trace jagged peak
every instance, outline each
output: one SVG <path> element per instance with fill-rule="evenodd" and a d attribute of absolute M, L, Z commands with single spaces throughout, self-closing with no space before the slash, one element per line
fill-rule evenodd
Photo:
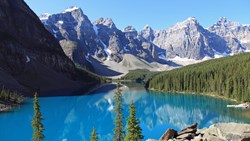
<path fill-rule="evenodd" d="M 110 18 L 100 18 L 93 23 L 97 25 L 102 25 L 106 26 L 110 28 L 116 28 L 116 27 L 112 19 Z"/>
<path fill-rule="evenodd" d="M 63 11 L 63 13 L 65 13 L 72 12 L 77 10 L 81 10 L 81 9 L 75 6 L 72 6 L 68 8 Z"/>
<path fill-rule="evenodd" d="M 194 17 L 190 17 L 185 20 L 181 22 L 179 22 L 176 24 L 180 26 L 181 25 L 195 24 L 199 25 L 197 24 L 199 24 L 196 18 Z"/>
<path fill-rule="evenodd" d="M 221 27 L 234 28 L 242 25 L 238 22 L 232 21 L 230 20 L 225 17 L 222 17 L 218 20 L 220 21 L 218 21 L 210 27 L 210 29 L 213 28 Z"/>
<path fill-rule="evenodd" d="M 197 22 L 197 19 L 194 17 L 190 17 L 185 20 L 187 21 L 192 21 Z"/>
<path fill-rule="evenodd" d="M 39 18 L 41 20 L 48 20 L 49 16 L 50 16 L 52 15 L 48 13 L 44 13 L 40 15 Z"/>
<path fill-rule="evenodd" d="M 137 30 L 132 26 L 128 26 L 124 28 L 123 31 L 124 32 L 136 32 Z"/>
<path fill-rule="evenodd" d="M 179 22 L 175 25 L 169 28 L 170 29 L 179 29 L 189 27 L 190 25 L 199 26 L 200 25 L 195 17 L 190 17 L 185 20 L 180 22 Z"/>
<path fill-rule="evenodd" d="M 227 22 L 229 20 L 225 17 L 222 17 L 218 20 L 221 22 Z"/>
<path fill-rule="evenodd" d="M 198 24 L 198 22 L 196 18 L 194 17 L 190 17 L 185 20 L 181 22 L 178 23 L 186 24 L 191 23 Z"/>
<path fill-rule="evenodd" d="M 151 26 L 147 24 L 146 24 L 143 29 L 144 30 L 152 30 Z"/>
<path fill-rule="evenodd" d="M 240 23 L 238 22 L 233 21 L 228 19 L 225 17 L 221 17 L 217 23 L 226 24 L 232 24 L 236 25 L 234 24 L 240 25 Z"/>

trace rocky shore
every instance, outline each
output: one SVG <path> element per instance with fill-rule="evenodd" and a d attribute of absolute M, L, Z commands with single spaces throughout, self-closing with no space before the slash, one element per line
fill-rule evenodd
<path fill-rule="evenodd" d="M 151 139 L 146 140 L 148 141 L 250 141 L 250 124 L 229 123 L 221 123 L 212 125 L 208 128 L 201 129 L 197 129 L 197 123 L 194 123 L 194 124 L 185 128 L 180 131 L 179 132 L 173 129 L 168 129 L 162 136 L 159 140 Z"/>
<path fill-rule="evenodd" d="M 9 111 L 14 107 L 12 105 L 0 104 L 0 112 L 5 112 Z"/>

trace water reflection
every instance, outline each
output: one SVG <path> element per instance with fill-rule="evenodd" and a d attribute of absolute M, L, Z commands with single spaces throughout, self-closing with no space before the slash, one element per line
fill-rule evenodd
<path fill-rule="evenodd" d="M 226 108 L 226 104 L 232 104 L 232 102 L 205 96 L 191 95 L 183 95 L 167 94 L 143 90 L 145 89 L 135 87 L 123 92 L 124 96 L 124 106 L 125 118 L 128 114 L 128 106 L 132 99 L 135 103 L 137 111 L 137 115 L 140 120 L 145 138 L 159 138 L 164 131 L 168 128 L 180 129 L 195 122 L 199 122 L 199 128 L 207 127 L 213 123 L 222 122 L 239 122 L 250 123 L 249 115 L 250 111 L 245 111 L 238 109 L 230 109 Z M 113 88 L 107 93 L 98 93 L 98 91 L 92 92 L 97 94 L 83 96 L 67 97 L 59 97 L 41 98 L 40 101 L 42 112 L 45 118 L 44 123 L 46 129 L 45 133 L 47 141 L 81 141 L 85 139 L 88 140 L 93 127 L 96 127 L 102 141 L 111 141 L 112 139 L 114 114 L 113 113 Z M 31 100 L 19 110 L 11 113 L 5 113 L 0 115 L 0 133 L 1 141 L 13 141 L 18 139 L 27 140 L 31 140 L 32 131 L 31 124 L 31 120 L 33 115 L 32 100 Z M 11 135 L 14 131 L 15 136 Z M 105 86 L 102 90 L 107 89 Z"/>

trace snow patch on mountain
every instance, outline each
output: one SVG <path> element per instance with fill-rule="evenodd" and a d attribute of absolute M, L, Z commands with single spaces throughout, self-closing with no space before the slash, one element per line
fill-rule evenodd
<path fill-rule="evenodd" d="M 175 57 L 167 60 L 174 61 L 188 61 L 186 62 L 191 61 L 198 61 L 194 59 L 184 58 L 182 58 L 178 56 Z"/>
<path fill-rule="evenodd" d="M 30 60 L 29 56 L 26 56 L 26 61 L 24 62 L 29 63 L 30 61 Z"/>
<path fill-rule="evenodd" d="M 158 58 L 161 59 L 166 60 L 166 53 L 162 52 L 159 52 L 158 54 Z"/>
<path fill-rule="evenodd" d="M 219 58 L 233 55 L 234 54 L 230 54 L 225 52 L 221 53 L 213 49 L 214 54 L 214 58 Z"/>
<path fill-rule="evenodd" d="M 92 63 L 92 62 L 89 57 L 90 56 L 89 52 L 85 57 L 88 62 Z"/>
<path fill-rule="evenodd" d="M 98 32 L 99 28 L 94 24 L 93 23 L 93 28 L 96 34 L 97 36 L 98 34 Z"/>
<path fill-rule="evenodd" d="M 53 33 L 55 34 L 53 34 L 56 39 L 57 37 L 57 33 L 59 32 L 53 29 Z"/>
<path fill-rule="evenodd" d="M 190 23 L 197 23 L 197 19 L 194 17 L 190 17 L 184 21 L 180 22 L 179 21 L 176 25 L 172 26 L 172 29 L 177 29 L 175 30 L 186 28 L 188 27 Z"/>
<path fill-rule="evenodd" d="M 108 49 L 106 44 L 101 40 L 100 41 L 103 45 L 104 46 L 104 50 L 107 56 L 107 60 L 110 60 L 111 56 L 110 58 L 112 51 L 109 49 Z"/>
<path fill-rule="evenodd" d="M 40 15 L 39 18 L 44 25 L 48 25 L 47 21 L 48 19 L 48 18 L 52 15 L 48 13 L 44 13 Z"/>
<path fill-rule="evenodd" d="M 127 49 L 127 46 L 124 46 L 124 50 L 128 52 L 129 51 L 131 50 Z"/>
<path fill-rule="evenodd" d="M 60 21 L 57 22 L 57 23 L 62 25 L 64 22 L 60 20 Z"/>
<path fill-rule="evenodd" d="M 48 13 L 44 13 L 40 15 L 39 18 L 41 21 L 48 20 L 49 16 L 50 16 L 52 15 Z"/>
<path fill-rule="evenodd" d="M 80 9 L 74 6 L 71 7 L 64 10 L 66 11 L 62 12 L 64 13 L 70 12 Z"/>
<path fill-rule="evenodd" d="M 207 57 L 205 57 L 201 60 L 192 59 L 186 58 L 182 58 L 178 56 L 175 57 L 170 59 L 166 59 L 169 61 L 171 61 L 177 64 L 184 66 L 192 64 L 194 64 L 207 60 L 212 59 L 212 58 L 205 56 Z"/>

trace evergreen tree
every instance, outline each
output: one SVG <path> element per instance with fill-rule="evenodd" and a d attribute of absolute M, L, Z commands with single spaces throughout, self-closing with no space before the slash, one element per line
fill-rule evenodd
<path fill-rule="evenodd" d="M 98 136 L 97 135 L 96 128 L 93 128 L 91 135 L 90 141 L 98 141 Z"/>
<path fill-rule="evenodd" d="M 43 133 L 44 129 L 45 130 L 43 126 L 42 121 L 44 119 L 40 111 L 40 107 L 38 99 L 38 95 L 39 94 L 35 93 L 34 100 L 34 107 L 33 105 L 34 111 L 34 115 L 32 121 L 33 133 L 34 131 L 32 139 L 34 141 L 42 141 L 45 137 Z"/>
<path fill-rule="evenodd" d="M 114 133 L 113 138 L 114 141 L 123 141 L 124 137 L 124 132 L 123 117 L 124 119 L 123 115 L 122 102 L 122 94 L 120 88 L 120 83 L 118 82 L 116 91 L 114 95 L 115 104 L 114 111 L 116 116 L 115 118 L 114 125 L 115 123 L 115 128 L 113 129 Z"/>
<path fill-rule="evenodd" d="M 142 130 L 139 124 L 139 120 L 136 117 L 136 111 L 135 106 L 133 102 L 131 102 L 129 110 L 130 112 L 129 117 L 127 119 L 127 132 L 125 137 L 125 141 L 142 141 L 140 140 L 144 138 L 145 137 L 141 134 Z"/>

